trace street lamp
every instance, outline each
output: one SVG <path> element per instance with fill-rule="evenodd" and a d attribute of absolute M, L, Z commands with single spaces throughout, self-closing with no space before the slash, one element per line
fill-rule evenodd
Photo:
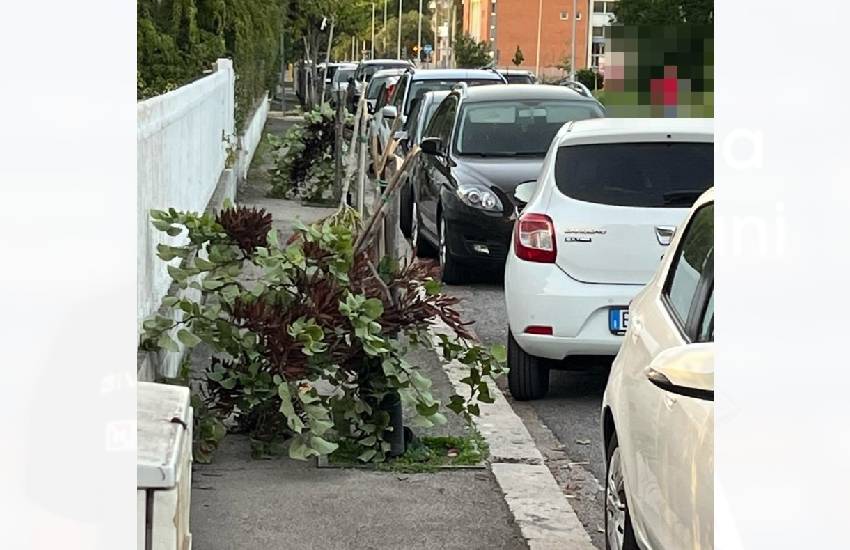
<path fill-rule="evenodd" d="M 383 51 L 385 55 L 387 48 L 387 34 L 386 30 L 387 24 L 387 6 L 388 0 L 384 0 L 383 24 Z"/>
<path fill-rule="evenodd" d="M 422 27 L 422 16 L 423 0 L 419 0 L 418 26 L 417 39 L 417 49 L 416 47 L 417 55 L 417 67 L 421 60 L 421 49 Z"/>
<path fill-rule="evenodd" d="M 401 38 L 402 18 L 403 0 L 399 0 L 399 9 L 397 23 L 398 30 L 397 35 L 397 59 L 401 60 Z"/>
<path fill-rule="evenodd" d="M 570 77 L 571 81 L 575 81 L 575 62 L 576 26 L 576 21 L 578 16 L 577 12 L 576 1 L 578 0 L 573 0 L 572 22 L 571 41 L 572 41 L 571 48 L 571 52 Z"/>
<path fill-rule="evenodd" d="M 375 4 L 374 0 L 372 2 L 371 25 L 371 59 L 375 59 Z"/>

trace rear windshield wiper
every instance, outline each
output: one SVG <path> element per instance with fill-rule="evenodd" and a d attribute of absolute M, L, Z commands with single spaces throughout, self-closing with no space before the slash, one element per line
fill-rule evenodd
<path fill-rule="evenodd" d="M 680 190 L 678 191 L 667 192 L 662 195 L 664 205 L 685 205 L 690 206 L 703 194 L 704 190 Z"/>

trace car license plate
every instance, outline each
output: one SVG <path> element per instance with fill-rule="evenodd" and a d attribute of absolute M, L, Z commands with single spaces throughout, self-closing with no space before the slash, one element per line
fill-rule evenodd
<path fill-rule="evenodd" d="M 623 335 L 628 327 L 629 317 L 629 311 L 627 307 L 615 307 L 609 309 L 609 328 L 612 334 Z"/>

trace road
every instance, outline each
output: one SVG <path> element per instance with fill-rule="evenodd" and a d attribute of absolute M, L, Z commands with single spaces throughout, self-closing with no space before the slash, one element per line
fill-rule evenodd
<path fill-rule="evenodd" d="M 604 540 L 600 529 L 604 527 L 602 491 L 599 484 L 604 484 L 604 462 L 599 424 L 602 397 L 608 372 L 604 365 L 594 371 L 586 372 L 551 371 L 550 388 L 546 398 L 531 402 L 513 402 L 514 409 L 523 420 L 543 453 L 551 470 L 571 499 L 571 504 L 597 547 L 604 548 Z M 507 328 L 503 283 L 499 274 L 491 274 L 482 281 L 467 285 L 443 286 L 446 292 L 462 299 L 460 306 L 464 319 L 474 321 L 471 327 L 481 342 L 487 345 L 506 342 Z"/>

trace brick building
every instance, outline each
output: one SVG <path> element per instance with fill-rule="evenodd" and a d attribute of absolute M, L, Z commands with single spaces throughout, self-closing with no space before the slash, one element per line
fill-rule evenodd
<path fill-rule="evenodd" d="M 593 0 L 575 0 L 576 10 L 573 14 L 573 0 L 463 0 L 463 30 L 479 41 L 489 42 L 498 68 L 514 68 L 512 61 L 518 45 L 525 59 L 519 68 L 535 71 L 540 76 L 567 76 L 558 66 L 571 56 L 573 24 L 571 19 L 575 16 L 575 69 L 579 70 L 588 66 L 591 48 L 588 38 L 588 25 Z M 540 44 L 539 63 L 537 58 L 538 22 L 540 23 Z"/>

